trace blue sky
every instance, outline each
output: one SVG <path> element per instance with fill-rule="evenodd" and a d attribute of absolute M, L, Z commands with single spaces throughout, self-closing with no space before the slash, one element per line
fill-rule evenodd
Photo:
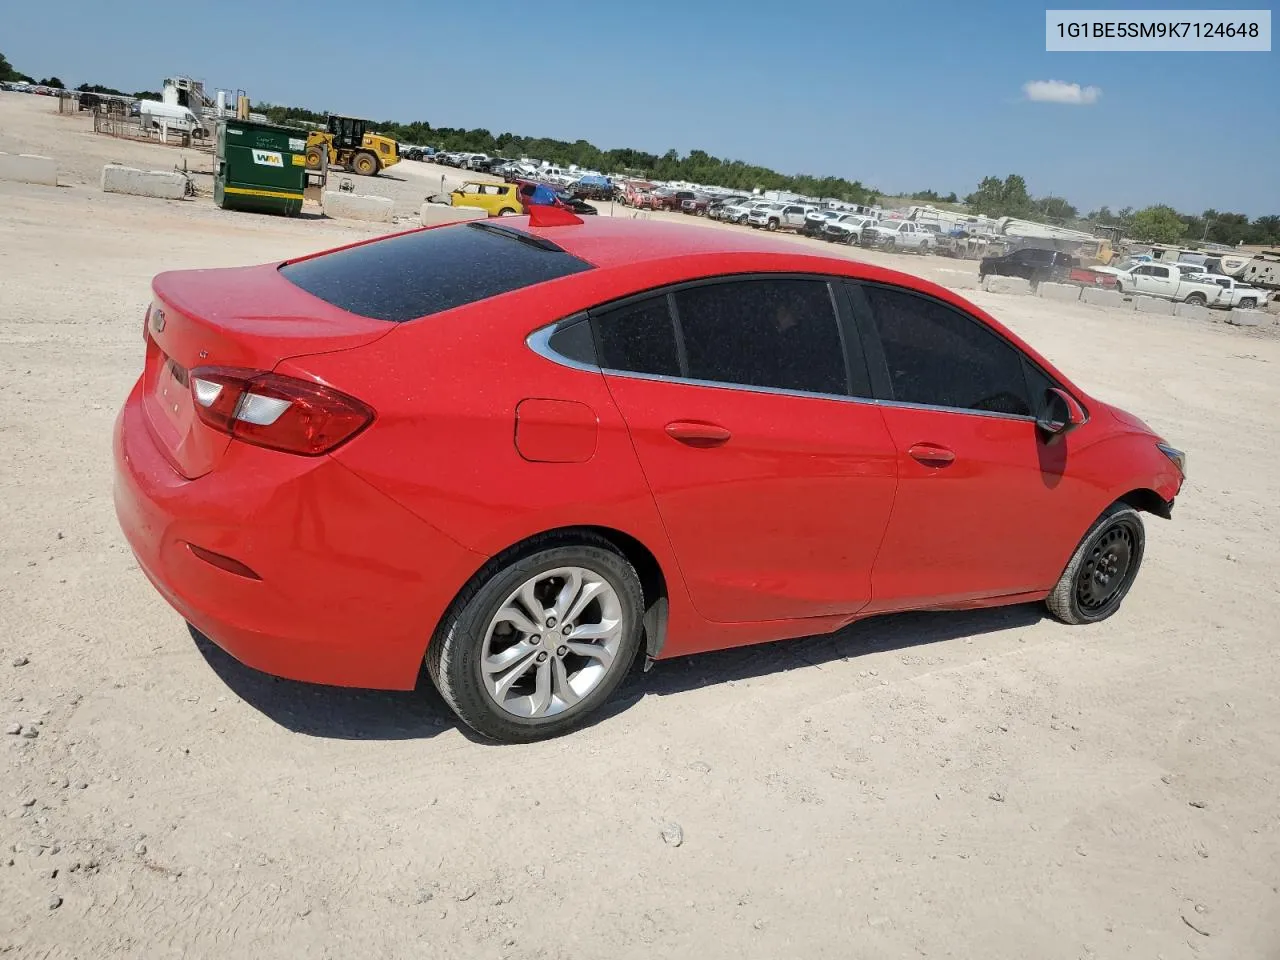
<path fill-rule="evenodd" d="M 985 175 L 1023 174 L 1035 195 L 1063 195 L 1082 209 L 1168 202 L 1188 213 L 1213 208 L 1257 215 L 1280 212 L 1280 53 L 1049 53 L 1044 50 L 1044 5 L 1007 0 L 984 3 L 743 0 L 737 4 L 666 0 L 626 6 L 541 0 L 432 3 L 408 0 L 277 2 L 225 0 L 215 4 L 62 0 L 57 18 L 74 27 L 56 28 L 42 4 L 5 3 L 0 49 L 20 71 L 133 89 L 157 89 L 165 76 L 186 72 L 212 87 L 243 88 L 254 99 L 366 116 L 539 135 L 654 151 L 700 149 L 794 173 L 832 174 L 857 179 L 888 193 L 930 188 L 966 194 Z M 1022 91 L 1027 82 L 1051 80 L 1100 88 L 1092 105 L 1029 101 Z"/>

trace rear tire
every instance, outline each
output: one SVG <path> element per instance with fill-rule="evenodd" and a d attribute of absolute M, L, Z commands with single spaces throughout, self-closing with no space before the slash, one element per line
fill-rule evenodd
<path fill-rule="evenodd" d="M 366 151 L 357 152 L 352 161 L 352 171 L 357 174 L 363 176 L 373 176 L 377 174 L 379 169 L 378 158 L 373 154 Z"/>
<path fill-rule="evenodd" d="M 499 212 L 498 216 L 501 217 L 508 216 L 512 216 L 516 215 L 516 210 L 509 208 L 502 208 Z"/>
<path fill-rule="evenodd" d="M 461 720 L 482 736 L 509 743 L 533 741 L 561 735 L 582 723 L 609 698 L 635 661 L 642 638 L 643 595 L 638 575 L 630 562 L 605 539 L 585 533 L 570 537 L 542 536 L 497 556 L 472 578 L 440 621 L 424 660 L 438 691 Z M 565 586 L 574 575 L 581 575 L 576 594 L 561 602 Z M 568 636 L 552 617 L 557 604 L 564 607 L 560 617 L 573 625 Z M 588 588 L 594 592 L 584 606 L 578 606 Z M 499 619 L 501 612 L 514 610 L 514 619 Z"/>
<path fill-rule="evenodd" d="M 1204 294 L 1198 293 L 1192 293 L 1187 297 L 1185 302 L 1190 305 L 1201 306 L 1205 306 L 1207 302 L 1207 298 Z"/>
<path fill-rule="evenodd" d="M 1132 585 L 1140 568 L 1145 550 L 1145 529 L 1140 513 L 1123 503 L 1116 503 L 1107 508 L 1086 534 L 1045 602 L 1050 612 L 1063 623 L 1074 625 L 1098 622 L 1109 617 L 1117 611 Z"/>
<path fill-rule="evenodd" d="M 1238 305 L 1240 309 L 1255 309 L 1257 306 L 1257 300 L 1254 298 L 1243 298 Z"/>

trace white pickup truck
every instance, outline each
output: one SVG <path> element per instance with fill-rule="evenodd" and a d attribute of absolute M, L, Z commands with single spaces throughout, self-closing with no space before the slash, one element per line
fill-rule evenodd
<path fill-rule="evenodd" d="M 874 225 L 865 227 L 862 232 L 860 242 L 862 246 L 878 246 L 888 250 L 898 249 L 911 250 L 923 254 L 930 252 L 936 245 L 936 233 L 927 230 L 915 221 L 901 220 L 882 220 Z"/>
<path fill-rule="evenodd" d="M 1134 266 L 1127 270 L 1116 273 L 1117 289 L 1124 294 L 1150 296 L 1198 305 L 1216 305 L 1222 297 L 1224 291 L 1214 282 L 1191 278 L 1197 275 L 1184 275 L 1177 265 L 1150 262 Z"/>
<path fill-rule="evenodd" d="M 1265 304 L 1268 295 L 1267 291 L 1224 275 L 1216 274 L 1196 274 L 1191 279 L 1217 284 L 1224 292 L 1213 305 L 1222 308 L 1238 307 L 1242 309 L 1253 309 Z"/>

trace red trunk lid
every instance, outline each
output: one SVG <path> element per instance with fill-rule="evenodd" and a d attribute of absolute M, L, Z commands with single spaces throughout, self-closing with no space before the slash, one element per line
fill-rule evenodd
<path fill-rule="evenodd" d="M 189 371 L 200 366 L 221 366 L 270 371 L 283 360 L 304 355 L 335 352 L 368 344 L 393 331 L 397 324 L 352 315 L 309 294 L 280 276 L 277 263 L 254 267 L 171 272 L 158 275 L 153 282 L 154 299 L 149 323 L 144 378 L 144 405 L 150 427 L 162 450 L 181 474 L 192 480 L 214 469 L 231 441 L 228 436 L 205 425 L 197 415 L 189 387 Z"/>

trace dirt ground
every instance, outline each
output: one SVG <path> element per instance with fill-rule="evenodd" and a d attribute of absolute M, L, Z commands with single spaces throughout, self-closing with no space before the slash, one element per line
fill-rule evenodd
<path fill-rule="evenodd" d="M 1151 518 L 1145 568 L 1119 616 L 1091 628 L 1064 628 L 1036 607 L 877 619 L 828 636 L 673 661 L 631 677 L 599 723 L 557 741 L 515 748 L 484 745 L 461 732 L 428 683 L 415 693 L 344 691 L 280 681 L 251 671 L 193 636 L 137 570 L 112 513 L 110 435 L 114 415 L 142 364 L 141 324 L 151 276 L 159 270 L 276 260 L 375 232 L 375 228 L 219 212 L 208 200 L 174 203 L 100 194 L 95 170 L 106 158 L 166 167 L 175 151 L 101 141 L 36 98 L 0 93 L 0 150 L 56 152 L 68 172 L 64 188 L 0 184 L 0 726 L 0 955 L 22 957 L 639 957 L 1280 958 L 1280 547 L 1280 339 L 1218 325 L 976 293 L 972 296 L 1096 394 L 1132 410 L 1190 453 L 1190 477 L 1171 522 Z M 972 264 L 868 255 L 942 279 L 968 279 Z"/>

